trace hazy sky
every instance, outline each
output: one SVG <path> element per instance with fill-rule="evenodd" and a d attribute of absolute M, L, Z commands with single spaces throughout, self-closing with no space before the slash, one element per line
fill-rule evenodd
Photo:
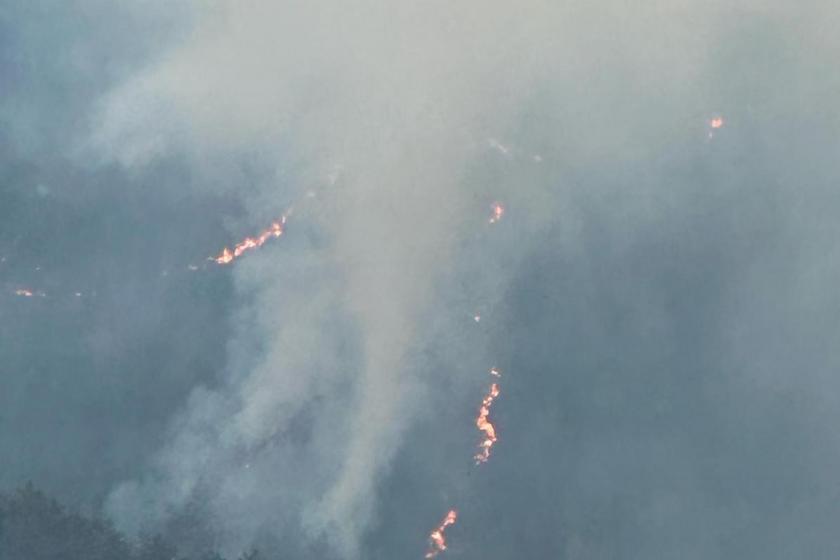
<path fill-rule="evenodd" d="M 839 9 L 834 2 L 556 2 L 331 0 L 267 2 L 76 1 L 5 2 L 0 11 L 0 491 L 31 480 L 73 507 L 110 516 L 125 531 L 164 530 L 188 551 L 212 544 L 230 555 L 252 544 L 296 558 L 348 559 L 422 558 L 430 531 L 452 507 L 460 517 L 447 531 L 447 558 L 690 559 L 836 558 L 840 550 L 840 437 L 833 435 L 840 418 L 837 339 L 840 334 L 840 185 Z M 476 467 L 475 413 L 491 381 L 490 366 L 501 368 L 501 393 L 490 414 L 500 436 L 489 462 Z M 286 233 L 226 267 L 206 259 L 285 214 Z M 499 223 L 488 223 L 495 201 L 506 209 Z"/>

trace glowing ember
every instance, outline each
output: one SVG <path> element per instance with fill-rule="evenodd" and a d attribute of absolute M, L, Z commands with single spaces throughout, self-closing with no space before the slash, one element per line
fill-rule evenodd
<path fill-rule="evenodd" d="M 501 373 L 499 369 L 495 367 L 492 367 L 489 372 L 492 375 L 496 377 L 501 377 Z"/>
<path fill-rule="evenodd" d="M 489 458 L 491 449 L 497 440 L 496 432 L 495 428 L 488 418 L 493 401 L 500 393 L 498 385 L 494 383 L 491 385 L 488 393 L 483 400 L 476 421 L 477 428 L 484 434 L 484 438 L 479 445 L 480 450 L 474 457 L 476 464 L 485 463 Z"/>
<path fill-rule="evenodd" d="M 489 219 L 489 223 L 492 224 L 499 222 L 504 214 L 505 208 L 499 203 L 497 202 L 493 204 L 491 217 Z"/>
<path fill-rule="evenodd" d="M 445 531 L 447 527 L 453 525 L 457 519 L 457 513 L 454 509 L 449 511 L 444 519 L 441 523 L 429 536 L 430 545 L 429 549 L 424 558 L 433 558 L 447 549 L 445 537 Z"/>
<path fill-rule="evenodd" d="M 283 215 L 280 220 L 272 223 L 271 226 L 254 238 L 249 237 L 234 246 L 233 250 L 226 247 L 215 257 L 210 258 L 218 264 L 228 264 L 249 250 L 260 247 L 264 244 L 271 238 L 278 238 L 283 234 L 286 221 L 286 215 Z"/>
<path fill-rule="evenodd" d="M 708 122 L 709 129 L 708 134 L 708 139 L 711 140 L 714 136 L 715 132 L 723 127 L 725 122 L 722 116 L 717 116 L 712 118 Z"/>

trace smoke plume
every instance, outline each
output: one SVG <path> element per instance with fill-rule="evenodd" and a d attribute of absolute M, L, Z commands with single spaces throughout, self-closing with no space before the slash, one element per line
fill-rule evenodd
<path fill-rule="evenodd" d="M 601 195 L 580 187 L 579 174 L 605 160 L 615 164 L 651 158 L 674 143 L 717 142 L 737 123 L 734 117 L 712 138 L 707 138 L 707 120 L 731 107 L 718 107 L 708 62 L 728 13 L 725 3 L 647 2 L 642 5 L 487 1 L 398 3 L 379 0 L 323 1 L 195 4 L 182 40 L 142 71 L 127 78 L 103 99 L 87 149 L 133 170 L 174 153 L 183 156 L 208 189 L 238 198 L 247 212 L 231 225 L 231 239 L 263 227 L 294 205 L 282 238 L 232 263 L 239 306 L 222 382 L 194 390 L 170 429 L 147 475 L 118 485 L 108 498 L 108 508 L 122 526 L 137 529 L 166 525 L 182 509 L 200 502 L 217 525 L 223 547 L 233 551 L 268 533 L 301 532 L 309 543 L 324 542 L 336 557 L 360 558 L 365 536 L 377 520 L 379 485 L 418 419 L 429 413 L 424 404 L 443 379 L 460 395 L 477 382 L 458 379 L 459 366 L 441 372 L 427 357 L 432 334 L 445 329 L 453 348 L 478 321 L 474 304 L 491 306 L 503 296 L 521 261 L 550 227 L 559 250 L 577 254 L 585 214 L 574 209 L 581 198 Z M 628 227 L 666 210 L 681 195 L 680 186 L 644 181 L 641 173 L 614 220 Z M 498 260 L 470 251 L 490 227 Z M 488 366 L 506 359 L 475 346 L 470 359 Z M 603 177 L 603 195 L 613 195 L 616 177 Z M 457 306 L 444 305 L 455 291 L 468 294 Z"/>

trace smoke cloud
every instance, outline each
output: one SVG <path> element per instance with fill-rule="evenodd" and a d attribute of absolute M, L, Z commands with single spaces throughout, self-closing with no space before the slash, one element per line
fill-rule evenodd
<path fill-rule="evenodd" d="M 838 50 L 826 34 L 828 6 L 798 14 L 791 38 L 811 37 L 799 52 L 823 52 L 817 59 L 794 55 L 801 82 L 789 92 L 767 93 L 773 71 L 740 77 L 725 64 L 744 50 L 731 46 L 752 17 L 776 26 L 792 17 L 788 11 L 761 3 L 648 2 L 628 9 L 625 3 L 487 2 L 395 2 L 357 0 L 271 3 L 195 3 L 180 22 L 185 31 L 144 68 L 120 79 L 98 102 L 85 143 L 74 148 L 73 157 L 138 173 L 169 158 L 180 157 L 195 176 L 196 189 L 237 200 L 247 212 L 228 224 L 232 236 L 261 229 L 293 205 L 286 235 L 233 265 L 236 310 L 221 377 L 196 385 L 169 423 L 162 444 L 144 473 L 116 485 L 105 504 L 120 526 L 134 531 L 172 526 L 187 508 L 201 509 L 222 549 L 234 552 L 261 540 L 278 539 L 288 547 L 343 558 L 364 558 L 370 538 L 393 507 L 379 500 L 396 462 L 429 461 L 428 474 L 446 470 L 433 441 L 417 435 L 441 409 L 474 402 L 488 366 L 540 358 L 548 343 L 529 347 L 530 328 L 515 318 L 535 304 L 524 300 L 529 280 L 550 294 L 539 275 L 541 263 L 574 266 L 577 282 L 565 288 L 591 307 L 551 306 L 580 318 L 576 326 L 604 344 L 617 342 L 606 332 L 626 316 L 667 340 L 673 310 L 646 275 L 599 290 L 591 280 L 622 272 L 623 258 L 650 259 L 648 239 L 679 230 L 672 217 L 719 206 L 706 200 L 738 188 L 730 173 L 712 193 L 699 193 L 681 153 L 709 154 L 747 130 L 754 115 L 781 114 L 797 95 L 826 96 L 816 70 Z M 582 501 L 603 499 L 597 477 L 622 478 L 596 470 L 604 458 L 622 462 L 597 436 L 581 453 L 595 468 L 583 475 Z M 568 557 L 611 556 L 587 539 L 586 530 L 570 522 Z M 714 139 L 707 138 L 707 120 L 717 114 L 733 115 Z M 476 309 L 484 310 L 482 324 L 492 323 L 485 341 L 470 333 Z M 763 342 L 739 331 L 739 360 Z M 500 224 L 487 224 L 495 200 L 508 210 Z M 569 334 L 570 326 L 545 320 L 540 328 Z M 569 370 L 598 371 L 599 364 L 571 364 Z M 458 432 L 443 447 L 461 449 Z M 534 424 L 561 422 L 550 413 Z M 616 316 L 603 298 L 618 300 Z M 725 344 L 716 340 L 706 348 L 715 353 Z M 738 168 L 732 154 L 722 165 Z M 745 316 L 762 307 L 745 304 Z M 607 389 L 598 398 L 619 399 Z M 651 457 L 662 451 L 648 441 Z M 452 486 L 468 484 L 459 473 Z M 421 539 L 429 523 L 416 526 Z M 765 278 L 760 265 L 749 272 Z M 408 452 L 419 441 L 425 451 Z M 432 524 L 445 508 L 430 513 Z"/>

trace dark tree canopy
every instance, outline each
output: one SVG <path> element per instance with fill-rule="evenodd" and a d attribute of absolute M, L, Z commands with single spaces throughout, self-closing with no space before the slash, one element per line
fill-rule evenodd
<path fill-rule="evenodd" d="M 107 520 L 87 517 L 69 510 L 36 488 L 31 483 L 9 494 L 0 494 L 0 560 L 227 560 L 217 552 L 209 552 L 196 558 L 180 555 L 177 546 L 160 535 L 147 535 L 134 542 L 118 531 Z M 263 560 L 256 550 L 243 553 L 238 560 Z"/>

